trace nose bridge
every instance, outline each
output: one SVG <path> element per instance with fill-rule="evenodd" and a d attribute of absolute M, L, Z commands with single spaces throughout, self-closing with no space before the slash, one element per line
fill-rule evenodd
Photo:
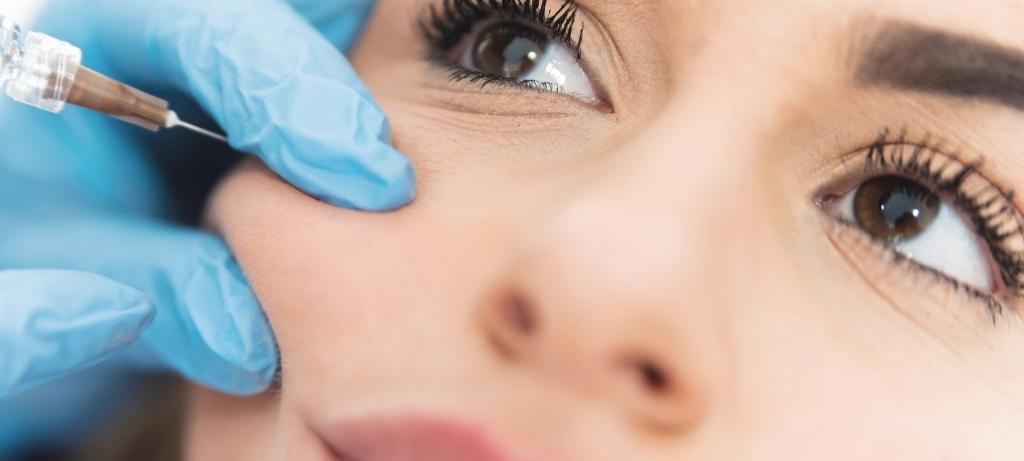
<path fill-rule="evenodd" d="M 484 333 L 523 369 L 593 392 L 640 421 L 682 431 L 705 421 L 714 410 L 728 418 L 739 393 L 742 369 L 736 365 L 751 349 L 743 337 L 749 330 L 739 318 L 785 304 L 799 282 L 791 262 L 786 262 L 786 226 L 778 223 L 783 198 L 777 178 L 770 176 L 772 157 L 783 154 L 773 133 L 784 121 L 779 114 L 799 91 L 798 84 L 786 80 L 784 71 L 742 72 L 735 61 L 694 58 L 688 64 L 702 69 L 682 84 L 678 81 L 644 126 L 626 135 L 626 141 L 595 159 L 531 227 L 521 246 L 515 248 L 511 265 L 481 309 Z M 639 383 L 644 392 L 632 392 L 619 385 L 624 380 Z"/>
<path fill-rule="evenodd" d="M 503 352 L 542 374 L 615 396 L 630 412 L 656 424 L 679 427 L 695 420 L 705 409 L 725 371 L 723 314 L 736 299 L 738 264 L 745 264 L 743 231 L 759 225 L 760 213 L 746 213 L 758 184 L 752 160 L 757 143 L 720 128 L 727 114 L 704 111 L 695 117 L 683 105 L 677 113 L 664 115 L 608 156 L 608 161 L 541 220 L 516 256 L 508 277 L 501 281 L 492 300 L 482 309 L 485 333 L 502 345 Z M 623 380 L 640 381 L 647 391 L 640 399 L 616 391 Z"/>
<path fill-rule="evenodd" d="M 669 277 L 677 287 L 699 282 L 704 288 L 729 273 L 728 266 L 735 263 L 726 256 L 745 241 L 740 235 L 757 226 L 764 215 L 756 210 L 768 188 L 761 168 L 763 146 L 759 144 L 758 123 L 718 102 L 694 101 L 689 105 L 684 101 L 669 109 L 646 129 L 616 151 L 601 174 L 557 212 L 551 222 L 553 241 L 572 241 L 571 245 L 593 245 L 590 254 L 603 254 L 620 262 L 616 277 L 638 285 Z M 606 241 L 598 243 L 579 238 L 580 232 L 598 225 Z"/>
<path fill-rule="evenodd" d="M 661 106 L 640 130 L 628 134 L 628 141 L 609 153 L 585 186 L 573 191 L 563 206 L 553 211 L 541 234 L 562 256 L 601 259 L 587 262 L 587 270 L 615 272 L 594 277 L 608 277 L 620 287 L 656 286 L 670 279 L 678 290 L 693 284 L 703 289 L 689 291 L 690 296 L 711 296 L 717 293 L 710 288 L 734 286 L 728 275 L 739 273 L 729 268 L 753 252 L 740 249 L 756 239 L 742 238 L 771 218 L 756 207 L 771 204 L 774 189 L 764 167 L 773 153 L 767 152 L 771 130 L 780 123 L 780 110 L 788 105 L 795 87 L 782 69 L 764 65 L 755 73 L 746 60 L 722 58 L 734 54 L 716 51 L 721 47 L 744 50 L 756 60 L 765 41 L 749 42 L 741 36 L 773 37 L 772 33 L 725 34 L 726 38 L 709 42 L 692 55 L 672 57 L 668 74 L 687 76 L 673 79 Z M 740 25 L 727 23 L 720 26 L 725 32 Z M 687 71 L 699 67 L 700 73 Z"/>
<path fill-rule="evenodd" d="M 554 209 L 537 234 L 533 253 L 542 260 L 556 259 L 584 285 L 606 280 L 602 288 L 590 290 L 608 299 L 620 296 L 625 299 L 645 299 L 646 308 L 680 303 L 680 298 L 720 305 L 742 301 L 730 292 L 754 271 L 771 263 L 758 264 L 757 258 L 766 256 L 759 246 L 767 240 L 773 214 L 762 208 L 776 205 L 777 189 L 765 166 L 777 152 L 771 152 L 771 131 L 786 119 L 779 112 L 790 105 L 801 87 L 786 70 L 791 64 L 763 54 L 776 35 L 772 27 L 796 27 L 777 20 L 770 25 L 722 19 L 718 26 L 721 37 L 666 60 L 671 81 L 662 106 L 642 128 L 628 135 L 628 141 L 603 158 L 596 174 L 590 174 L 584 186 L 572 191 L 563 204 Z M 750 33 L 728 33 L 742 27 Z M 750 61 L 762 63 L 755 72 Z"/>

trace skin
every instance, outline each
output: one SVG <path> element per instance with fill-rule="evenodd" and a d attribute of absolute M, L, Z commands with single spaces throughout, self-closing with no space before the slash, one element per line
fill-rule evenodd
<path fill-rule="evenodd" d="M 258 397 L 236 398 L 195 390 L 187 440 L 189 459 L 315 459 L 325 448 L 313 430 L 352 415 L 412 411 L 443 415 L 483 426 L 496 440 L 543 459 L 573 461 L 724 459 L 777 460 L 939 460 L 1024 459 L 1024 330 L 1015 295 L 1003 297 L 1004 312 L 994 318 L 977 299 L 912 266 L 895 263 L 886 251 L 817 206 L 816 194 L 850 180 L 839 159 L 872 143 L 886 127 L 918 141 L 928 133 L 966 161 L 985 157 L 982 175 L 1005 189 L 1024 186 L 1024 157 L 1015 154 L 1024 139 L 1024 113 L 989 101 L 863 86 L 854 77 L 864 38 L 889 18 L 1024 48 L 1019 28 L 1024 11 L 1016 2 L 816 1 L 586 1 L 586 69 L 613 110 L 602 110 L 567 96 L 453 82 L 421 59 L 426 47 L 414 27 L 418 0 L 383 0 L 352 60 L 392 120 L 395 144 L 417 165 L 419 197 L 411 206 L 389 215 L 340 210 L 305 196 L 256 163 L 243 166 L 223 182 L 209 208 L 210 221 L 236 252 L 275 328 L 282 355 L 281 389 Z M 652 364 L 667 381 L 660 389 L 645 385 L 643 364 Z M 528 315 L 528 327 L 508 313 Z"/>

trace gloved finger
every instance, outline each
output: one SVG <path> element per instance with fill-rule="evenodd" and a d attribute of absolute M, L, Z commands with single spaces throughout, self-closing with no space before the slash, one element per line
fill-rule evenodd
<path fill-rule="evenodd" d="M 131 0 L 105 0 L 96 18 L 106 30 L 104 45 L 118 51 L 109 58 L 130 74 L 140 68 L 156 69 L 170 81 L 194 96 L 228 132 L 232 147 L 258 155 L 273 170 L 301 190 L 330 203 L 351 208 L 380 211 L 395 209 L 411 201 L 414 195 L 414 175 L 410 162 L 390 145 L 388 121 L 345 58 L 289 5 L 279 0 L 158 0 L 142 2 Z M 133 52 L 129 50 L 133 43 L 146 48 Z"/>
<path fill-rule="evenodd" d="M 286 0 L 303 18 L 308 21 L 329 41 L 338 49 L 345 52 L 352 46 L 372 12 L 375 2 L 371 0 L 336 0 L 332 1 L 314 0 Z"/>
<path fill-rule="evenodd" d="M 29 271 L 0 271 L 0 397 L 7 397 L 95 364 L 119 349 L 133 342 L 153 319 L 154 311 L 147 298 L 138 291 L 96 275 L 79 272 L 48 270 Z"/>
<path fill-rule="evenodd" d="M 5 223 L 4 238 L 0 240 L 0 266 L 35 267 L 43 266 L 94 272 L 135 288 L 149 296 L 156 307 L 156 317 L 129 352 L 132 358 L 144 357 L 155 360 L 152 364 L 133 362 L 137 366 L 175 370 L 191 380 L 228 393 L 249 394 L 265 390 L 271 382 L 277 365 L 276 343 L 260 306 L 235 260 L 221 240 L 204 232 L 160 224 L 134 217 L 102 215 L 84 211 L 66 210 L 38 211 L 29 205 L 14 212 L 11 207 L 0 208 L 0 221 Z"/>

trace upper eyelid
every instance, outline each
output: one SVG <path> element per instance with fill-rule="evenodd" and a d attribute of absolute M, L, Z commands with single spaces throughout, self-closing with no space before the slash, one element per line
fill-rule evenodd
<path fill-rule="evenodd" d="M 1012 193 L 1013 189 L 1004 185 L 1010 183 L 996 173 L 989 170 L 985 156 L 967 153 L 964 149 L 951 149 L 946 147 L 954 144 L 931 132 L 925 132 L 918 134 L 910 134 L 907 128 L 902 128 L 894 138 L 891 134 L 891 130 L 887 128 L 870 143 L 863 144 L 840 155 L 837 160 L 830 162 L 817 170 L 819 177 L 826 178 L 823 183 L 818 185 L 818 190 L 822 190 L 828 185 L 834 185 L 835 170 L 840 169 L 850 170 L 842 167 L 858 159 L 860 155 L 873 148 L 892 151 L 892 148 L 902 148 L 905 159 L 907 150 L 920 149 L 930 155 L 938 154 L 939 157 L 955 161 L 962 166 L 969 166 L 1018 208 L 1023 208 L 1016 201 L 1016 196 Z"/>
<path fill-rule="evenodd" d="M 999 179 L 992 179 L 994 172 L 988 170 L 985 157 L 978 155 L 968 157 L 962 151 L 943 148 L 947 143 L 931 133 L 927 133 L 917 140 L 911 140 L 906 137 L 906 130 L 902 130 L 898 138 L 888 139 L 887 131 L 872 143 L 862 146 L 840 156 L 837 162 L 828 167 L 831 173 L 825 173 L 827 183 L 819 187 L 819 191 L 834 187 L 836 183 L 837 169 L 845 170 L 846 181 L 851 182 L 856 180 L 855 176 L 863 177 L 868 174 L 893 171 L 876 167 L 867 157 L 873 149 L 882 151 L 880 155 L 889 155 L 885 159 L 903 173 L 916 173 L 910 175 L 915 179 L 927 182 L 930 187 L 947 187 L 957 173 L 965 171 L 982 180 L 982 187 L 987 188 L 989 193 L 1010 205 L 1023 220 L 1024 216 L 1013 189 L 1005 186 L 1006 182 Z M 914 149 L 930 159 L 933 170 L 926 173 L 905 171 L 902 166 L 895 163 L 910 161 Z M 863 163 L 859 172 L 849 165 L 854 162 Z M 897 156 L 902 154 L 902 159 Z"/>
<path fill-rule="evenodd" d="M 468 25 L 502 14 L 525 21 L 530 21 L 547 30 L 553 36 L 574 50 L 578 61 L 582 61 L 582 46 L 584 35 L 583 21 L 577 22 L 577 16 L 581 9 L 575 0 L 563 0 L 562 4 L 556 8 L 547 7 L 541 14 L 526 8 L 544 8 L 547 3 L 535 3 L 530 0 L 512 0 L 511 7 L 514 11 L 504 11 L 484 0 L 438 0 L 423 3 L 417 16 L 417 24 L 421 34 L 435 46 L 441 49 L 451 49 L 454 45 L 451 35 L 457 35 L 461 37 L 470 32 Z M 451 27 L 455 21 L 461 22 L 459 29 L 451 34 L 441 30 L 446 20 Z M 459 8 L 445 9 L 450 6 L 461 5 L 469 10 L 460 10 Z M 464 14 L 479 12 L 479 16 L 469 17 Z"/>

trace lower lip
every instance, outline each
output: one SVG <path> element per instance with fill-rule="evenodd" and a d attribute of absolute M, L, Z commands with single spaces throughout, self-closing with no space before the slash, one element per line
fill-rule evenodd
<path fill-rule="evenodd" d="M 474 427 L 448 420 L 418 416 L 404 416 L 396 417 L 374 416 L 347 420 L 329 427 L 327 432 L 321 434 L 333 455 L 335 461 L 522 461 L 511 457 L 488 438 L 484 432 Z"/>

